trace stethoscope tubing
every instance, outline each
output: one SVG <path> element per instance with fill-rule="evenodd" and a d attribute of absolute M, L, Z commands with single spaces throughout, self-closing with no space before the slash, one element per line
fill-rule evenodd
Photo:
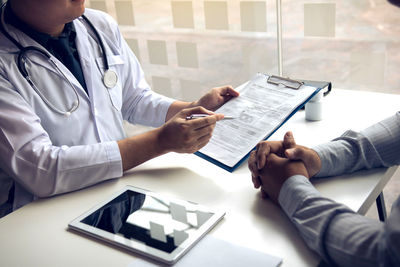
<path fill-rule="evenodd" d="M 87 17 L 83 14 L 81 16 L 90 27 L 92 30 L 94 34 L 95 34 L 101 49 L 103 58 L 103 63 L 104 61 L 106 71 L 110 70 L 109 69 L 109 66 L 107 57 L 105 51 L 106 51 L 101 37 L 100 36 L 98 32 L 94 26 Z"/>
<path fill-rule="evenodd" d="M 0 30 L 19 50 L 16 63 L 20 73 L 45 103 L 50 108 L 55 112 L 62 115 L 69 116 L 73 112 L 79 108 L 80 102 L 79 94 L 74 86 L 71 82 L 66 76 L 59 68 L 50 55 L 47 51 L 35 46 L 29 46 L 25 47 L 21 45 L 18 41 L 9 34 L 5 28 L 4 13 L 6 2 L 1 7 Z M 62 111 L 53 105 L 36 86 L 30 77 L 28 72 L 25 66 L 26 61 L 28 52 L 35 52 L 46 58 L 54 66 L 58 73 L 60 73 L 67 82 L 74 92 L 76 99 L 73 103 L 72 107 L 66 111 Z M 107 57 L 105 51 L 106 51 L 102 40 L 98 32 L 94 26 L 86 16 L 82 14 L 82 17 L 89 26 L 95 35 L 101 48 L 103 60 L 105 67 L 105 72 L 103 76 L 103 82 L 106 87 L 110 88 L 114 86 L 118 78 L 115 72 L 109 70 L 109 66 Z M 105 77 L 111 74 L 112 82 L 106 81 Z"/>

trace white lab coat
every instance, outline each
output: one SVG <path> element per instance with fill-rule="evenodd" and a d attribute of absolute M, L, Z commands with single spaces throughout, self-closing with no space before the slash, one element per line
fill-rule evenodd
<path fill-rule="evenodd" d="M 14 209 L 26 204 L 38 197 L 45 197 L 75 190 L 122 175 L 122 164 L 117 141 L 125 137 L 122 123 L 124 119 L 132 123 L 154 126 L 159 126 L 164 123 L 167 111 L 173 100 L 157 94 L 150 89 L 144 78 L 143 72 L 136 58 L 123 39 L 114 20 L 104 12 L 86 9 L 85 14 L 93 24 L 103 40 L 110 67 L 118 74 L 118 83 L 113 89 L 107 89 L 102 82 L 102 75 L 104 71 L 101 53 L 96 37 L 82 18 L 75 19 L 74 24 L 77 34 L 76 43 L 89 95 L 85 91 L 70 71 L 59 61 L 53 57 L 59 68 L 76 89 L 79 95 L 80 103 L 79 108 L 68 117 L 56 113 L 48 107 L 19 72 L 16 63 L 16 55 L 18 50 L 4 35 L 0 34 L 0 205 L 6 201 L 12 178 L 15 183 Z M 70 85 L 46 58 L 36 53 L 29 53 L 29 59 L 26 66 L 32 80 L 53 105 L 64 111 L 70 109 L 76 97 Z M 23 33 L 6 24 L 7 31 L 25 47 L 31 45 L 42 47 Z"/>

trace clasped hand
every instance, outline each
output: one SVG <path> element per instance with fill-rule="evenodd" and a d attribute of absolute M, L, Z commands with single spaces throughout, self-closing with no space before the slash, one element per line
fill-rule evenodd
<path fill-rule="evenodd" d="M 303 146 L 297 145 L 291 132 L 287 132 L 284 137 L 283 141 L 265 141 L 261 142 L 257 145 L 256 150 L 251 152 L 248 165 L 252 175 L 252 180 L 253 184 L 256 189 L 261 188 L 262 196 L 264 197 L 268 196 L 273 201 L 277 203 L 280 191 L 283 184 L 286 180 L 294 175 L 302 175 L 309 178 L 318 173 L 321 167 L 321 162 L 317 153 L 313 150 Z"/>

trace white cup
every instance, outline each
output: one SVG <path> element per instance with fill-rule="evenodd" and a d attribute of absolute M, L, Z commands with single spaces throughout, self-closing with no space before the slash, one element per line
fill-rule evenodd
<path fill-rule="evenodd" d="M 320 90 L 314 97 L 310 99 L 310 102 L 313 102 L 322 101 L 323 97 L 323 93 L 324 94 L 322 90 Z"/>
<path fill-rule="evenodd" d="M 307 102 L 305 106 L 305 116 L 306 120 L 313 121 L 317 121 L 322 120 L 323 116 L 323 101 L 315 101 L 317 102 L 309 101 L 311 102 Z"/>

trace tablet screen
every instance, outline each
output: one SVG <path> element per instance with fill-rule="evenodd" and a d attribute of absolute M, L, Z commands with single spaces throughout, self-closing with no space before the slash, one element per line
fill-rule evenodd
<path fill-rule="evenodd" d="M 213 226 L 225 214 L 215 212 L 205 207 L 191 202 L 167 198 L 154 193 L 131 187 L 123 190 L 106 201 L 102 204 L 81 216 L 71 223 L 72 228 L 87 232 L 113 243 L 118 243 L 124 246 L 156 258 L 161 258 L 164 262 L 171 263 L 175 261 Z"/>

